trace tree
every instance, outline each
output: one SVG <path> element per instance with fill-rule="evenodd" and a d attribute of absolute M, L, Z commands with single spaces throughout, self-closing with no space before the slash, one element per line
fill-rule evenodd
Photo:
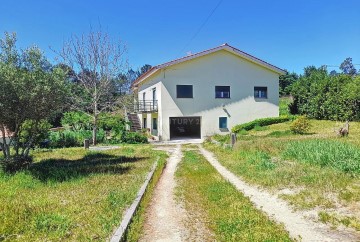
<path fill-rule="evenodd" d="M 349 57 L 347 58 L 342 62 L 340 66 L 340 70 L 342 70 L 342 73 L 352 76 L 356 75 L 357 73 L 357 71 L 352 62 L 352 58 Z"/>
<path fill-rule="evenodd" d="M 97 31 L 91 30 L 89 33 L 80 35 L 73 35 L 64 45 L 61 51 L 58 53 L 62 64 L 69 66 L 73 71 L 74 69 L 77 82 L 76 90 L 71 102 L 73 109 L 84 112 L 92 118 L 93 128 L 93 144 L 96 145 L 96 135 L 98 123 L 98 118 L 101 113 L 111 110 L 117 104 L 118 96 L 113 93 L 114 82 L 124 70 L 127 65 L 127 59 L 125 58 L 126 50 L 126 46 L 120 41 L 112 41 L 107 33 L 103 32 L 101 29 Z"/>
<path fill-rule="evenodd" d="M 143 65 L 140 69 L 140 71 L 139 76 L 145 73 L 151 69 L 153 67 L 151 65 L 147 64 Z"/>
<path fill-rule="evenodd" d="M 5 33 L 5 38 L 0 40 L 0 81 L 1 85 L 0 92 L 0 131 L 3 137 L 0 144 L 6 162 L 20 163 L 31 160 L 29 156 L 30 149 L 48 128 L 46 120 L 52 116 L 55 112 L 62 108 L 64 104 L 63 100 L 67 92 L 67 88 L 64 81 L 65 73 L 59 68 L 53 68 L 37 47 L 31 47 L 19 52 L 16 46 L 16 34 Z M 8 140 L 4 138 L 7 130 L 13 134 Z M 10 153 L 10 144 L 14 149 L 14 153 Z"/>
<path fill-rule="evenodd" d="M 299 78 L 297 74 L 293 72 L 293 73 L 286 72 L 286 74 L 279 77 L 279 93 L 281 96 L 285 95 L 289 95 L 290 93 L 290 88 L 293 83 L 299 79 L 297 78 Z"/>

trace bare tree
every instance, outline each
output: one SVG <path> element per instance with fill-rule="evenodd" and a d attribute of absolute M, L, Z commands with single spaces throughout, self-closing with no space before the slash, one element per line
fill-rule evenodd
<path fill-rule="evenodd" d="M 102 112 L 111 110 L 117 102 L 119 97 L 112 92 L 113 82 L 128 66 L 126 55 L 127 50 L 126 46 L 121 40 L 117 41 L 112 41 L 107 33 L 101 30 L 95 31 L 92 28 L 89 33 L 80 35 L 73 35 L 64 45 L 61 51 L 57 52 L 60 57 L 61 64 L 69 65 L 75 73 L 76 77 L 76 85 L 72 101 L 73 108 L 77 110 L 85 113 L 92 117 L 93 123 L 93 144 L 96 145 L 96 138 L 98 118 Z"/>

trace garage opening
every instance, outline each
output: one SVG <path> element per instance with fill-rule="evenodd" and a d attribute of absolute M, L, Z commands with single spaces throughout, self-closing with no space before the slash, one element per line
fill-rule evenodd
<path fill-rule="evenodd" d="M 186 139 L 184 138 L 193 139 L 200 139 L 201 137 L 201 117 L 197 116 L 193 116 L 189 117 L 170 117 L 170 139 Z"/>

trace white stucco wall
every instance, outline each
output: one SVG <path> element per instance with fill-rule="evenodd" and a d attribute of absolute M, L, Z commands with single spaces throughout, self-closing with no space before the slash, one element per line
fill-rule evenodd
<path fill-rule="evenodd" d="M 253 120 L 257 118 L 268 117 L 274 117 L 279 115 L 278 103 L 279 101 L 278 92 L 278 82 L 279 74 L 269 70 L 257 64 L 248 61 L 225 50 L 220 51 L 171 66 L 154 75 L 145 82 L 139 88 L 139 99 L 142 100 L 142 92 L 146 92 L 148 101 L 152 99 L 152 88 L 156 87 L 159 109 L 158 115 L 159 123 L 159 135 L 162 140 L 170 140 L 169 117 L 186 116 L 201 116 L 201 131 L 202 137 L 209 136 L 218 133 L 225 133 L 219 130 L 219 117 L 228 117 L 228 125 L 229 131 L 235 125 Z M 176 98 L 176 85 L 193 85 L 193 98 Z M 215 86 L 230 86 L 231 99 L 215 99 Z M 254 86 L 266 86 L 268 89 L 268 99 L 254 99 Z"/>

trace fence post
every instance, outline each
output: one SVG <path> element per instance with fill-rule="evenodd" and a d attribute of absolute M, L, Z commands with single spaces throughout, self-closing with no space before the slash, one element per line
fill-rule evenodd
<path fill-rule="evenodd" d="M 237 138 L 235 133 L 231 133 L 231 147 L 233 147 L 236 142 L 236 140 Z"/>
<path fill-rule="evenodd" d="M 90 145 L 89 139 L 84 139 L 84 147 L 85 149 L 89 149 L 89 143 Z"/>

